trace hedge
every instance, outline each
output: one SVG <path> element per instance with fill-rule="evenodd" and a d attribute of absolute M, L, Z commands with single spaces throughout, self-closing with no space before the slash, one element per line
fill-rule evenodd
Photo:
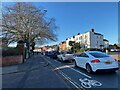
<path fill-rule="evenodd" d="M 2 57 L 9 56 L 11 56 L 20 55 L 20 53 L 18 49 L 16 48 L 3 48 L 2 51 Z"/>

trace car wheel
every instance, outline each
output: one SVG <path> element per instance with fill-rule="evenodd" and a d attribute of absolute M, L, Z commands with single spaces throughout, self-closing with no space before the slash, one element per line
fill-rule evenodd
<path fill-rule="evenodd" d="M 58 60 L 60 60 L 58 56 L 56 60 L 60 61 Z"/>
<path fill-rule="evenodd" d="M 74 62 L 72 61 L 74 60 L 69 60 L 70 63 Z"/>
<path fill-rule="evenodd" d="M 93 72 L 91 67 L 88 63 L 86 66 L 86 69 L 88 73 L 92 73 Z"/>
<path fill-rule="evenodd" d="M 77 67 L 77 64 L 75 60 L 75 67 Z"/>
<path fill-rule="evenodd" d="M 116 73 L 116 70 L 112 70 L 111 73 Z"/>
<path fill-rule="evenodd" d="M 63 58 L 61 58 L 61 62 L 63 62 Z"/>

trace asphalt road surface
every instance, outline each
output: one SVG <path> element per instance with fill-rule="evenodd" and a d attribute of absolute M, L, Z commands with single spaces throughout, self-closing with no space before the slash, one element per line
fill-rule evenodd
<path fill-rule="evenodd" d="M 82 69 L 83 68 L 76 67 L 74 66 L 74 62 L 70 63 L 71 62 L 61 62 L 57 60 L 54 59 L 54 60 L 50 58 L 45 56 L 46 57 L 46 61 L 47 60 L 54 66 L 53 70 L 56 71 L 57 71 L 72 84 L 73 84 L 75 88 L 82 88 L 86 90 L 87 89 L 95 89 L 95 90 L 100 88 L 101 89 L 107 89 L 116 90 L 120 90 L 120 71 L 119 69 L 116 73 L 106 72 L 102 72 L 91 74 L 87 73 L 86 70 Z"/>

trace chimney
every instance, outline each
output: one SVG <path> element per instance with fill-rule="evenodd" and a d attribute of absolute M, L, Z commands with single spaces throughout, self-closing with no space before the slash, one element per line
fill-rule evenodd
<path fill-rule="evenodd" d="M 94 32 L 94 31 L 93 27 L 90 31 L 93 32 Z"/>

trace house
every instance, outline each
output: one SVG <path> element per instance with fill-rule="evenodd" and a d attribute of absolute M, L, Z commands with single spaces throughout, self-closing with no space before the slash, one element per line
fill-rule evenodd
<path fill-rule="evenodd" d="M 67 50 L 66 43 L 66 41 L 62 41 L 64 42 L 59 43 L 59 51 Z"/>
<path fill-rule="evenodd" d="M 44 46 L 39 48 L 35 48 L 34 52 L 35 51 L 40 52 L 46 51 L 50 52 L 51 51 L 56 51 L 58 46 L 59 45 L 54 45 L 50 46 L 46 45 L 48 46 Z"/>
<path fill-rule="evenodd" d="M 80 43 L 82 48 L 97 48 L 101 49 L 101 45 L 103 48 L 107 48 L 109 45 L 109 41 L 103 38 L 105 37 L 101 34 L 99 33 L 97 33 L 93 30 L 95 29 L 91 29 L 91 30 L 82 34 L 78 33 L 78 34 L 70 38 L 67 38 L 66 41 L 66 48 L 69 49 L 72 47 L 69 45 L 69 41 L 75 41 L 76 43 Z"/>
<path fill-rule="evenodd" d="M 105 39 L 103 39 L 103 42 L 104 48 L 108 48 L 109 46 L 109 41 Z"/>

